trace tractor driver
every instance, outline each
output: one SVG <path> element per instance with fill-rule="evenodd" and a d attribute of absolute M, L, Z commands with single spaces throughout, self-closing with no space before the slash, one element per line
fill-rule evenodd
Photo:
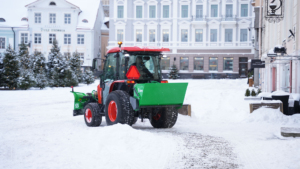
<path fill-rule="evenodd" d="M 153 76 L 151 72 L 149 71 L 145 65 L 141 56 L 137 56 L 136 58 L 136 62 L 131 65 L 135 65 L 140 73 L 141 75 L 141 77 L 149 77 L 153 78 Z M 151 58 L 147 57 L 149 58 L 148 60 Z"/>

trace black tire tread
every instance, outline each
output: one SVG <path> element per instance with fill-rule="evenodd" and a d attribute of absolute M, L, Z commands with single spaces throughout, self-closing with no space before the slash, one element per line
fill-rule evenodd
<path fill-rule="evenodd" d="M 150 113 L 150 117 L 149 117 L 151 125 L 155 128 L 172 128 L 175 124 L 177 120 L 178 114 L 178 110 L 174 107 L 164 107 L 166 108 L 161 108 L 160 112 L 161 116 L 160 119 L 156 120 L 154 120 L 152 115 Z"/>
<path fill-rule="evenodd" d="M 100 126 L 102 121 L 102 116 L 98 113 L 100 112 L 100 108 L 98 104 L 99 103 L 89 103 L 85 106 L 84 111 L 84 119 L 87 126 L 91 127 L 95 127 Z M 86 108 L 90 108 L 92 112 L 92 119 L 91 123 L 88 123 L 86 120 L 85 116 L 85 112 Z"/>

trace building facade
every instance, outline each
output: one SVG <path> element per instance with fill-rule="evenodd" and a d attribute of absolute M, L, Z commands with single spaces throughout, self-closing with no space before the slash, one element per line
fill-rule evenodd
<path fill-rule="evenodd" d="M 230 77 L 234 78 L 247 76 L 249 65 L 248 60 L 253 58 L 254 54 L 252 42 L 252 31 L 254 17 L 253 8 L 250 0 L 166 0 L 110 0 L 110 31 L 109 44 L 108 48 L 115 47 L 118 41 L 123 41 L 123 45 L 128 46 L 150 46 L 170 48 L 171 52 L 165 53 L 168 57 L 162 59 L 162 70 L 165 76 L 169 71 L 169 67 L 175 64 L 179 70 L 180 78 L 221 78 Z"/>
<path fill-rule="evenodd" d="M 266 1 L 262 1 L 263 16 L 262 17 L 262 33 L 261 52 L 260 59 L 265 61 L 265 69 L 259 69 L 259 86 L 266 92 L 270 92 L 279 90 L 291 93 L 300 93 L 300 33 L 300 11 L 299 13 L 300 6 L 300 2 L 296 0 L 285 0 L 283 6 L 283 12 L 284 16 L 283 20 L 277 23 L 265 21 L 265 17 Z M 268 54 L 274 53 L 274 47 L 282 47 L 286 48 L 286 54 L 273 57 L 268 57 Z M 260 0 L 256 0 L 254 5 L 258 7 Z"/>
<path fill-rule="evenodd" d="M 30 54 L 36 51 L 42 52 L 47 60 L 54 40 L 57 40 L 63 55 L 72 55 L 72 53 L 76 51 L 80 54 L 82 66 L 83 68 L 92 66 L 93 58 L 101 58 L 101 29 L 103 25 L 104 15 L 102 5 L 99 0 L 89 0 L 89 3 L 78 0 L 40 0 L 36 1 L 30 0 L 25 0 L 20 4 L 15 0 L 6 3 L 4 7 L 12 9 L 14 8 L 21 11 L 13 16 L 8 16 L 12 13 L 6 13 L 3 18 L 7 20 L 6 27 L 0 25 L 0 37 L 6 29 L 11 31 L 9 35 L 7 42 L 13 41 L 12 40 L 11 34 L 14 34 L 14 38 L 13 42 L 16 51 L 18 51 L 19 44 L 24 43 L 28 45 Z"/>

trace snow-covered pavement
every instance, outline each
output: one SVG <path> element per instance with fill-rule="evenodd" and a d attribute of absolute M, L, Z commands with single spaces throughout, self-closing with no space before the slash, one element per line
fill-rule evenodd
<path fill-rule="evenodd" d="M 236 80 L 178 80 L 169 82 L 189 82 L 185 103 L 192 105 L 192 117 L 183 116 L 179 115 L 178 120 L 174 127 L 170 129 L 154 129 L 146 119 L 143 123 L 139 121 L 131 127 L 123 125 L 106 126 L 104 117 L 100 127 L 86 127 L 82 116 L 72 117 L 73 103 L 74 97 L 70 92 L 70 88 L 48 88 L 44 90 L 14 91 L 0 91 L 0 168 L 99 168 L 131 168 L 159 169 L 170 168 L 233 168 L 260 169 L 267 168 L 277 169 L 290 168 L 300 169 L 300 138 L 284 138 L 280 136 L 280 127 L 291 126 L 300 127 L 300 115 L 284 116 L 278 110 L 262 109 L 249 113 L 249 101 L 244 101 L 244 93 L 247 86 L 245 78 Z M 90 92 L 96 89 L 97 82 L 92 85 L 75 87 L 75 91 L 84 92 Z"/>

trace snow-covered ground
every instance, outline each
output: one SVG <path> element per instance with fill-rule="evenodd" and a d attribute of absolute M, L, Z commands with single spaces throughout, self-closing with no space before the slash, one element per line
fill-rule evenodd
<path fill-rule="evenodd" d="M 72 117 L 73 103 L 73 96 L 70 92 L 70 88 L 48 88 L 44 90 L 32 89 L 28 91 L 0 91 L 0 168 L 87 168 L 118 168 L 123 169 L 144 168 L 149 169 L 180 168 L 235 168 L 258 169 L 269 168 L 276 169 L 291 168 L 300 169 L 300 138 L 285 138 L 280 136 L 280 127 L 300 127 L 300 115 L 286 116 L 282 115 L 279 110 L 274 110 L 262 108 L 249 114 L 249 101 L 244 101 L 244 94 L 247 87 L 246 78 L 237 80 L 178 80 L 169 82 L 188 82 L 189 84 L 184 103 L 192 105 L 192 117 L 183 116 L 179 115 L 178 120 L 174 127 L 170 129 L 154 129 L 147 120 L 143 122 L 139 121 L 131 127 L 123 125 L 106 126 L 104 117 L 101 126 L 92 128 L 86 126 L 82 116 Z M 92 85 L 75 87 L 75 91 L 90 92 L 96 89 L 97 81 Z"/>

